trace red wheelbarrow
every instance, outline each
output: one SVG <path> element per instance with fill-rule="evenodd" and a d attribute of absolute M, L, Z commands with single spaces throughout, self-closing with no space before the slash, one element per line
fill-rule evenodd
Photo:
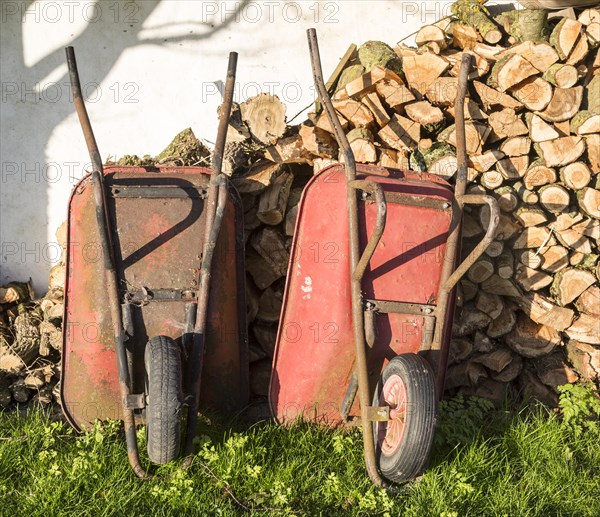
<path fill-rule="evenodd" d="M 149 476 L 140 463 L 135 425 L 145 421 L 147 428 L 147 449 L 150 460 L 161 465 L 178 457 L 182 438 L 182 420 L 186 415 L 184 455 L 192 454 L 199 408 L 209 408 L 232 415 L 247 405 L 248 391 L 247 333 L 245 319 L 243 237 L 243 212 L 238 194 L 221 171 L 226 132 L 232 104 L 237 54 L 231 53 L 211 170 L 199 167 L 103 167 L 82 96 L 73 47 L 66 49 L 74 102 L 92 162 L 92 171 L 75 186 L 68 206 L 68 242 L 62 374 L 62 406 L 67 419 L 79 430 L 97 419 L 123 419 L 129 460 L 138 477 Z"/>
<path fill-rule="evenodd" d="M 454 304 L 454 286 L 492 241 L 500 214 L 495 199 L 484 195 L 465 195 L 467 163 L 463 109 L 471 56 L 464 53 L 456 101 L 456 121 L 458 169 L 455 189 L 443 179 L 431 174 L 357 165 L 323 82 L 316 32 L 312 28 L 308 33 L 314 78 L 317 90 L 345 158 L 345 165 L 332 165 L 313 178 L 304 191 L 299 210 L 275 352 L 269 395 L 271 411 L 279 422 L 293 422 L 299 417 L 331 425 L 362 421 L 365 460 L 370 478 L 379 486 L 411 480 L 424 468 L 432 445 L 438 399 L 442 396 Z M 465 204 L 489 205 L 491 216 L 485 237 L 459 266 L 462 211 Z"/>

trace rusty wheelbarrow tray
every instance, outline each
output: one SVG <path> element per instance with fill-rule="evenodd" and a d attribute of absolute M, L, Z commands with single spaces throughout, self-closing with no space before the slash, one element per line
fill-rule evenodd
<path fill-rule="evenodd" d="M 148 451 L 151 461 L 162 464 L 178 457 L 180 446 L 181 417 L 188 413 L 183 451 L 189 457 L 193 450 L 199 408 L 209 408 L 231 416 L 246 405 L 248 397 L 248 361 L 244 290 L 243 213 L 238 193 L 221 172 L 226 131 L 231 109 L 237 54 L 231 52 L 216 147 L 212 158 L 212 170 L 200 167 L 103 167 L 81 93 L 73 47 L 66 48 L 74 101 L 92 162 L 92 171 L 76 185 L 69 200 L 67 269 L 62 372 L 62 405 L 69 422 L 80 430 L 97 419 L 123 419 L 130 463 L 139 477 L 149 477 L 140 462 L 136 437 L 136 425 L 146 420 L 148 432 Z"/>
<path fill-rule="evenodd" d="M 455 189 L 444 180 L 431 174 L 357 165 L 323 82 L 316 32 L 311 28 L 308 33 L 315 85 L 344 156 L 345 164 L 331 166 L 312 179 L 304 191 L 299 210 L 275 352 L 269 395 L 271 409 L 278 422 L 291 422 L 300 417 L 331 425 L 361 420 L 363 430 L 365 459 L 370 478 L 378 485 L 387 486 L 387 481 L 404 482 L 416 476 L 424 467 L 432 445 L 437 401 L 443 390 L 454 305 L 453 287 L 492 241 L 498 222 L 498 207 L 492 196 L 465 194 L 467 162 L 463 108 L 471 55 L 463 57 L 456 101 L 456 121 L 458 172 Z M 484 239 L 462 263 L 458 264 L 462 213 L 464 204 L 489 205 L 491 216 Z"/>

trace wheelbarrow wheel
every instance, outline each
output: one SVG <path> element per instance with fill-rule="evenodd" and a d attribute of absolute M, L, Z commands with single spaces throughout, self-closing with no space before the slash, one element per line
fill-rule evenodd
<path fill-rule="evenodd" d="M 183 403 L 182 382 L 182 364 L 180 347 L 170 338 L 163 335 L 150 339 L 145 350 L 146 388 L 147 403 L 146 408 L 147 434 L 147 450 L 149 458 L 153 463 L 164 464 L 176 459 L 179 453 L 181 436 L 181 426 L 180 409 Z"/>
<path fill-rule="evenodd" d="M 406 482 L 416 477 L 425 467 L 432 445 L 436 420 L 437 400 L 434 376 L 429 363 L 417 354 L 403 354 L 393 358 L 385 368 L 375 390 L 373 402 L 373 406 L 390 406 L 390 419 L 386 422 L 374 422 L 373 426 L 376 454 L 381 474 L 390 481 L 397 483 Z"/>

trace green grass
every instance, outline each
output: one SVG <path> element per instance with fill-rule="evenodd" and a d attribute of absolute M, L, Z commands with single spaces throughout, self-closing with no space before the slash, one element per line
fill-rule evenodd
<path fill-rule="evenodd" d="M 567 420 L 543 410 L 514 413 L 492 409 L 487 402 L 455 399 L 443 405 L 434 452 L 429 468 L 421 479 L 392 494 L 373 487 L 366 476 L 362 456 L 361 432 L 332 431 L 301 423 L 288 430 L 269 423 L 235 430 L 204 425 L 200 451 L 192 467 L 185 472 L 172 465 L 159 468 L 160 481 L 136 480 L 127 463 L 123 438 L 116 423 L 103 423 L 85 435 L 75 435 L 65 423 L 53 422 L 48 411 L 0 414 L 0 516 L 106 515 L 234 515 L 242 513 L 309 515 L 357 515 L 462 516 L 466 515 L 517 516 L 600 516 L 600 428 L 594 414 L 600 413 L 598 401 L 587 391 L 566 392 L 562 398 Z"/>

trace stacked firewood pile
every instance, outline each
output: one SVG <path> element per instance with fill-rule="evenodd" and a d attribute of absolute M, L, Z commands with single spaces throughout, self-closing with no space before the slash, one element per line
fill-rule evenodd
<path fill-rule="evenodd" d="M 496 239 L 482 258 L 473 264 L 461 284 L 447 379 L 448 390 L 460 390 L 501 401 L 510 387 L 552 405 L 556 402 L 555 386 L 580 378 L 598 382 L 600 371 L 600 265 L 598 259 L 600 226 L 600 60 L 598 52 L 600 12 L 597 8 L 563 13 L 550 19 L 547 11 L 509 11 L 493 19 L 479 2 L 463 1 L 453 4 L 454 17 L 420 29 L 416 36 L 417 48 L 395 47 L 373 41 L 350 47 L 328 82 L 335 108 L 358 162 L 433 172 L 451 181 L 457 169 L 455 142 L 454 109 L 459 64 L 464 51 L 475 56 L 466 108 L 469 162 L 469 192 L 492 194 L 503 210 Z M 301 191 L 311 174 L 342 158 L 325 113 L 317 108 L 299 127 L 285 127 L 285 108 L 276 97 L 264 94 L 241 104 L 230 127 L 226 168 L 241 193 L 246 213 L 248 293 L 253 389 L 256 394 L 265 395 L 279 316 L 289 253 Z M 468 210 L 464 224 L 464 249 L 468 252 L 483 235 L 489 216 L 487 208 Z"/>
<path fill-rule="evenodd" d="M 30 403 L 37 403 L 43 406 L 60 401 L 59 377 L 62 341 L 62 333 L 64 282 L 64 265 L 63 260 L 51 270 L 48 291 L 43 298 L 37 298 L 30 283 L 13 282 L 0 288 L 0 408 L 9 406 L 13 403 L 23 404 Z M 65 225 L 56 233 L 63 246 Z"/>

